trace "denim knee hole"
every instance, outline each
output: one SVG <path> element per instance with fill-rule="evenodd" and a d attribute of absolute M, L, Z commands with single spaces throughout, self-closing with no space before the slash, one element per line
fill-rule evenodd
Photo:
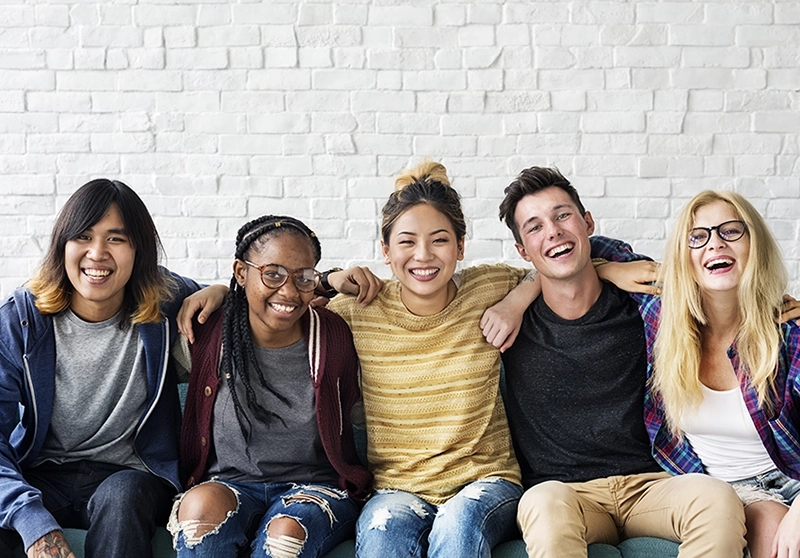
<path fill-rule="evenodd" d="M 212 522 L 203 522 L 199 520 L 190 520 L 178 521 L 178 515 L 180 506 L 185 496 L 195 488 L 206 483 L 200 483 L 188 491 L 178 496 L 172 507 L 166 527 L 172 536 L 173 540 L 173 548 L 177 548 L 178 536 L 183 532 L 184 538 L 184 543 L 187 549 L 190 549 L 201 543 L 206 536 L 218 534 L 221 527 L 233 516 L 238 513 L 240 505 L 239 492 L 231 486 L 225 485 L 234 495 L 236 500 L 236 508 L 227 512 L 225 517 L 220 523 Z M 198 533 L 198 532 L 207 527 L 208 530 Z"/>
<path fill-rule="evenodd" d="M 297 558 L 302 551 L 308 536 L 308 532 L 306 528 L 298 517 L 285 514 L 279 514 L 270 519 L 265 528 L 265 544 L 263 549 L 268 557 L 275 558 Z M 268 530 L 273 521 L 282 518 L 287 518 L 293 520 L 302 528 L 304 535 L 302 540 L 292 536 L 282 534 L 277 536 L 272 536 Z"/>

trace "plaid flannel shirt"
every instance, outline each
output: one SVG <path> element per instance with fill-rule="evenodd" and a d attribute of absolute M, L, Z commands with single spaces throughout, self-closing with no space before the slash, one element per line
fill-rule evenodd
<path fill-rule="evenodd" d="M 741 363 L 734 343 L 727 352 L 733 368 L 740 381 L 740 388 L 751 417 L 764 446 L 777 468 L 791 478 L 800 479 L 800 326 L 794 319 L 780 326 L 783 338 L 775 381 L 775 395 L 772 401 L 772 412 L 766 412 L 758 406 L 758 397 Z M 659 321 L 661 303 L 660 297 L 633 293 L 632 297 L 636 300 L 645 326 L 648 366 L 647 372 L 648 382 L 644 404 L 644 420 L 650 438 L 652 454 L 662 467 L 672 474 L 703 473 L 704 469 L 699 458 L 685 437 L 677 437 L 670 432 L 665 423 L 660 398 L 651 391 L 649 380 L 652 374 L 654 344 Z M 592 257 L 622 262 L 649 258 L 634 253 L 629 245 L 621 241 L 595 235 L 592 239 Z"/>

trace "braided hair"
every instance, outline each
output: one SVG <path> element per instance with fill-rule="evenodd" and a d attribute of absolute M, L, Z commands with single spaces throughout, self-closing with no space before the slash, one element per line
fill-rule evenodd
<path fill-rule="evenodd" d="M 248 430 L 251 423 L 245 413 L 235 387 L 238 378 L 245 391 L 247 407 L 258 420 L 268 423 L 276 418 L 285 424 L 281 417 L 258 403 L 250 375 L 250 369 L 255 371 L 260 385 L 284 403 L 288 403 L 287 399 L 272 388 L 267 382 L 257 360 L 252 340 L 249 319 L 249 307 L 244 287 L 240 286 L 235 276 L 231 280 L 229 291 L 226 300 L 223 319 L 221 372 L 231 394 L 236 416 L 245 439 L 249 439 Z M 241 260 L 249 259 L 248 254 L 253 250 L 259 251 L 270 239 L 283 234 L 292 234 L 307 240 L 312 247 L 316 264 L 321 258 L 321 247 L 318 239 L 313 231 L 300 221 L 291 217 L 267 215 L 258 218 L 247 223 L 238 230 L 236 241 L 235 258 Z"/>

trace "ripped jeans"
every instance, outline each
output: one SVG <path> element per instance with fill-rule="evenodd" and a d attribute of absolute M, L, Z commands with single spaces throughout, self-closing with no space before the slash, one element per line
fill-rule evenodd
<path fill-rule="evenodd" d="M 391 490 L 379 490 L 366 504 L 358 520 L 356 528 L 356 554 L 357 558 L 488 558 L 493 547 L 502 542 L 519 536 L 516 524 L 517 503 L 524 490 L 520 486 L 502 479 L 488 478 L 471 483 L 442 505 L 437 507 L 411 493 Z"/>
<path fill-rule="evenodd" d="M 236 497 L 238 508 L 229 514 L 221 525 L 201 537 L 199 541 L 188 541 L 183 529 L 189 526 L 177 521 L 177 515 L 183 493 L 174 506 L 168 525 L 179 558 L 197 557 L 220 558 L 239 556 L 239 552 L 249 544 L 252 558 L 272 556 L 267 543 L 267 528 L 271 520 L 280 517 L 294 518 L 306 532 L 306 539 L 296 556 L 304 558 L 323 556 L 343 541 L 353 537 L 353 527 L 359 511 L 359 505 L 340 489 L 326 485 L 302 485 L 287 483 L 251 483 L 214 480 L 231 489 Z"/>

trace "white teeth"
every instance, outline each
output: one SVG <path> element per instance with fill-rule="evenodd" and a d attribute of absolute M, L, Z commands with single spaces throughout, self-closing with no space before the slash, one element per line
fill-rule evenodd
<path fill-rule="evenodd" d="M 572 249 L 572 244 L 563 244 L 565 245 L 558 246 L 548 251 L 547 256 L 550 257 L 555 257 L 562 254 L 567 252 Z"/>
<path fill-rule="evenodd" d="M 288 313 L 292 312 L 295 308 L 294 306 L 285 305 L 274 303 L 270 303 L 271 306 L 279 312 Z"/>
<path fill-rule="evenodd" d="M 110 275 L 111 271 L 109 270 L 104 270 L 84 269 L 84 274 L 92 278 L 102 278 Z"/>
<path fill-rule="evenodd" d="M 411 270 L 412 275 L 423 276 L 429 276 L 433 275 L 439 271 L 438 268 L 434 268 L 430 269 L 417 269 Z"/>

